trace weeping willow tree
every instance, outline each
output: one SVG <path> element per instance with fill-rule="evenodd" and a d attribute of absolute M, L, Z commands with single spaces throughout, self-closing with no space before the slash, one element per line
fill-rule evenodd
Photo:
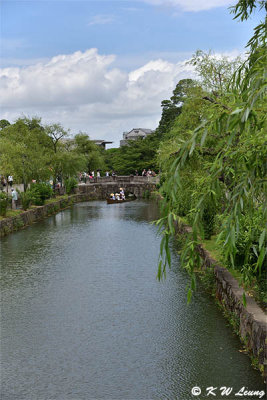
<path fill-rule="evenodd" d="M 192 112 L 192 117 L 182 113 L 175 122 L 172 141 L 160 149 L 159 157 L 165 172 L 163 189 L 163 215 L 158 224 L 162 230 L 158 276 L 160 280 L 166 273 L 166 268 L 171 265 L 169 241 L 174 234 L 174 228 L 178 215 L 186 215 L 192 227 L 192 232 L 183 249 L 181 258 L 184 266 L 191 276 L 191 285 L 188 292 L 188 302 L 196 285 L 195 270 L 199 267 L 200 259 L 196 250 L 202 237 L 209 238 L 214 230 L 214 222 L 217 218 L 217 241 L 222 244 L 225 259 L 232 268 L 239 268 L 242 282 L 245 287 L 255 279 L 261 280 L 266 268 L 264 262 L 266 258 L 266 231 L 264 223 L 266 219 L 266 163 L 267 157 L 266 134 L 267 130 L 266 117 L 267 106 L 266 97 L 267 69 L 266 34 L 266 19 L 254 29 L 254 34 L 247 45 L 248 52 L 245 60 L 233 64 L 235 71 L 214 61 L 208 64 L 204 52 L 197 52 L 191 61 L 203 77 L 198 88 L 194 88 L 195 93 L 189 96 L 188 113 Z M 247 20 L 255 8 L 267 11 L 267 1 L 241 0 L 232 9 L 235 19 Z M 210 67 L 210 76 L 214 77 L 215 86 L 209 85 L 205 63 Z M 180 206 L 184 203 L 188 204 L 185 210 Z"/>

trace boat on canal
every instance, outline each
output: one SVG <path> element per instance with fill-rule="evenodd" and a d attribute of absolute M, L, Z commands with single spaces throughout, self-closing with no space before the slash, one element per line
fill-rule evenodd
<path fill-rule="evenodd" d="M 108 205 L 109 204 L 116 204 L 128 202 L 136 200 L 136 196 L 133 195 L 133 196 L 125 198 L 126 199 L 117 200 L 116 198 L 115 200 L 108 198 L 106 200 Z"/>

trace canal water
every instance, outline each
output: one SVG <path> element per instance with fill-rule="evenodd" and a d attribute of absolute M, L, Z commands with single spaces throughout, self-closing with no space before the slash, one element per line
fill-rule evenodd
<path fill-rule="evenodd" d="M 186 306 L 186 289 L 188 278 L 185 272 L 180 269 L 177 256 L 165 282 L 156 281 L 157 261 L 160 241 L 156 227 L 150 223 L 157 217 L 157 206 L 152 203 L 141 201 L 112 205 L 94 201 L 80 204 L 3 239 L 1 245 L 2 284 L 1 329 L 1 353 L 2 357 L 1 378 L 1 400 L 120 400 L 166 399 L 177 400 L 216 398 L 260 398 L 234 395 L 243 387 L 256 391 L 263 389 L 263 382 L 258 372 L 252 369 L 249 358 L 240 351 L 240 344 L 211 298 L 201 288 L 190 305 Z M 232 389 L 231 395 L 221 397 L 219 389 L 224 386 Z M 191 393 L 192 387 L 199 387 L 202 393 L 194 397 Z M 216 387 L 213 395 L 207 397 L 206 387 Z"/>

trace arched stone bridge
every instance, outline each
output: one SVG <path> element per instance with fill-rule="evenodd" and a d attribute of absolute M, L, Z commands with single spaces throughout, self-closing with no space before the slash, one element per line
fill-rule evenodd
<path fill-rule="evenodd" d="M 114 193 L 118 192 L 122 186 L 125 192 L 133 193 L 137 198 L 142 198 L 145 192 L 148 191 L 150 192 L 156 189 L 156 185 L 159 181 L 159 177 L 128 176 L 117 176 L 113 177 L 109 177 L 95 178 L 89 182 L 83 183 L 78 184 L 78 193 L 86 195 L 86 197 L 94 199 L 105 199 L 109 197 L 110 193 Z"/>

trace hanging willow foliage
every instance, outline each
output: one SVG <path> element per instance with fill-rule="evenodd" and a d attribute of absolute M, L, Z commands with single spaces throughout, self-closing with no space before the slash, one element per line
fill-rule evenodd
<path fill-rule="evenodd" d="M 222 224 L 218 238 L 218 242 L 223 240 L 224 251 L 234 267 L 241 220 L 245 215 L 251 215 L 252 219 L 254 211 L 259 210 L 263 220 L 266 220 L 266 164 L 267 156 L 266 135 L 267 129 L 266 118 L 267 106 L 266 97 L 267 69 L 266 34 L 266 21 L 256 27 L 253 36 L 248 43 L 247 47 L 249 51 L 247 58 L 234 74 L 227 88 L 227 93 L 222 102 L 220 98 L 206 96 L 202 99 L 210 102 L 212 107 L 210 114 L 192 133 L 189 139 L 182 143 L 176 152 L 164 186 L 163 217 L 158 223 L 159 227 L 163 228 L 158 273 L 158 280 L 166 274 L 166 267 L 171 265 L 169 246 L 169 238 L 174 235 L 174 225 L 177 218 L 175 214 L 175 206 L 177 199 L 183 192 L 183 172 L 197 154 L 201 154 L 210 135 L 219 137 L 216 149 L 217 155 L 211 162 L 205 164 L 205 185 L 200 189 L 196 188 L 198 199 L 197 205 L 191 210 L 192 220 L 192 236 L 185 246 L 181 257 L 183 264 L 191 276 L 191 286 L 188 293 L 189 302 L 196 285 L 195 269 L 199 267 L 200 262 L 196 248 L 199 244 L 199 238 L 203 231 L 203 217 L 207 209 L 207 204 L 215 206 L 222 202 L 224 206 Z M 252 245 L 255 257 L 253 263 L 245 262 L 242 271 L 243 283 L 248 283 L 254 275 L 261 276 L 262 270 L 266 256 L 266 229 L 261 228 L 257 240 L 257 247 L 251 241 L 244 250 L 244 260 L 248 261 Z M 258 6 L 267 10 L 266 2 L 240 0 L 232 10 L 235 14 L 235 18 L 247 19 L 254 8 Z"/>

